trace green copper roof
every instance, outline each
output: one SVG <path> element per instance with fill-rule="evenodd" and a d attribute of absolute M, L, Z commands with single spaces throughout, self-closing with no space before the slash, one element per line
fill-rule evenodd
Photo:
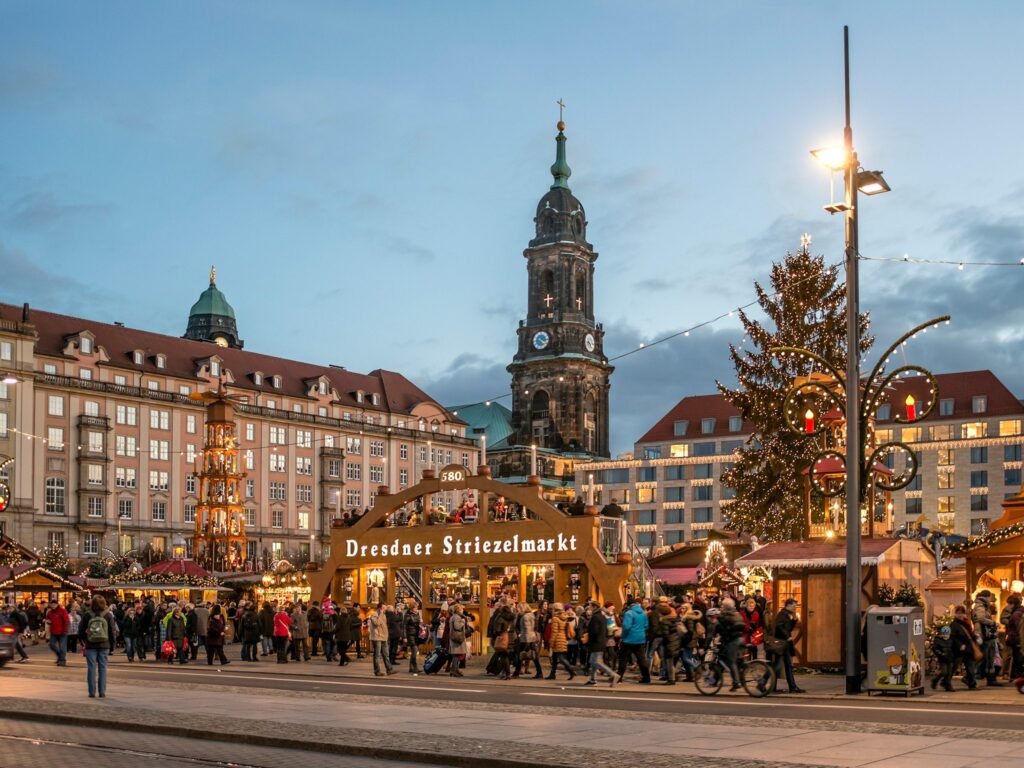
<path fill-rule="evenodd" d="M 217 315 L 235 318 L 235 313 L 225 296 L 215 285 L 215 272 L 211 270 L 210 285 L 200 296 L 198 300 L 192 307 L 190 311 L 190 317 L 198 316 Z"/>
<path fill-rule="evenodd" d="M 470 426 L 466 432 L 466 437 L 479 439 L 480 434 L 486 434 L 487 438 L 488 450 L 496 449 L 513 431 L 511 425 L 512 412 L 506 407 L 493 401 L 489 403 L 479 403 L 457 406 L 449 409 Z"/>
<path fill-rule="evenodd" d="M 566 138 L 561 128 L 561 122 L 559 132 L 556 138 L 556 160 L 550 169 L 554 179 L 551 189 L 562 187 L 568 190 L 568 180 L 571 175 L 571 170 L 567 163 L 566 158 L 565 146 Z"/>

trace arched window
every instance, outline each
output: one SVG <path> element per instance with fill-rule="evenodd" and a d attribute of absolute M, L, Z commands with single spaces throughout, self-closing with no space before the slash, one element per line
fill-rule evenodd
<path fill-rule="evenodd" d="M 426 430 L 426 421 L 423 417 L 418 420 L 418 430 L 422 432 Z"/>
<path fill-rule="evenodd" d="M 440 429 L 440 422 L 436 419 L 431 420 L 431 432 L 437 433 Z"/>
<path fill-rule="evenodd" d="M 585 272 L 582 270 L 577 270 L 575 274 L 575 310 L 581 312 L 585 312 L 587 307 L 588 298 L 587 293 L 587 281 Z"/>
<path fill-rule="evenodd" d="M 583 449 L 588 452 L 597 453 L 597 436 L 596 429 L 597 407 L 597 399 L 594 392 L 590 392 L 585 396 L 583 409 L 582 428 Z"/>
<path fill-rule="evenodd" d="M 548 395 L 544 390 L 535 392 L 531 401 L 530 416 L 531 431 L 533 442 L 539 447 L 550 447 L 551 435 L 551 425 L 550 402 Z"/>
<path fill-rule="evenodd" d="M 549 316 L 553 315 L 553 310 L 557 300 L 555 292 L 555 281 L 553 272 L 549 269 L 545 269 L 541 274 L 540 285 L 540 299 L 541 305 L 538 313 L 543 316 Z"/>

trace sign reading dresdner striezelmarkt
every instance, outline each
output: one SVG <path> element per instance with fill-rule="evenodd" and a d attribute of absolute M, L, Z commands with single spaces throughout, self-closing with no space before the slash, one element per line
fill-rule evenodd
<path fill-rule="evenodd" d="M 572 552 L 577 551 L 577 536 L 558 533 L 553 537 L 521 537 L 519 533 L 507 538 L 492 539 L 480 536 L 460 537 L 445 535 L 441 541 L 440 554 L 446 555 L 543 553 Z M 359 539 L 345 538 L 345 553 L 347 558 L 366 557 L 428 557 L 434 554 L 433 542 L 402 542 L 396 536 L 391 543 L 360 544 Z"/>

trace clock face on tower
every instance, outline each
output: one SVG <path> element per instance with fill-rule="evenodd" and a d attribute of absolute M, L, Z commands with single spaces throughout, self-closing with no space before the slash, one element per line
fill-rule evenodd
<path fill-rule="evenodd" d="M 538 331 L 533 337 L 532 342 L 534 347 L 538 350 L 542 350 L 546 348 L 550 342 L 550 335 L 545 331 Z"/>
<path fill-rule="evenodd" d="M 595 339 L 593 335 L 588 333 L 585 337 L 584 341 L 585 347 L 588 352 L 594 352 L 596 344 Z"/>

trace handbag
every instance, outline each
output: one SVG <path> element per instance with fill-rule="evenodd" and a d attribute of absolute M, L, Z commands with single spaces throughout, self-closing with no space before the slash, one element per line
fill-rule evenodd
<path fill-rule="evenodd" d="M 763 628 L 757 627 L 750 635 L 750 645 L 757 646 L 761 645 L 765 639 L 765 634 Z"/>
<path fill-rule="evenodd" d="M 509 650 L 509 633 L 506 631 L 495 636 L 493 646 L 495 650 L 500 652 Z"/>
<path fill-rule="evenodd" d="M 979 645 L 972 639 L 971 643 L 971 647 L 973 656 L 973 661 L 977 663 L 981 662 L 984 658 L 984 654 Z"/>
<path fill-rule="evenodd" d="M 777 656 L 785 655 L 789 650 L 789 641 L 770 636 L 766 636 L 764 639 L 764 644 L 768 652 L 769 652 Z"/>

